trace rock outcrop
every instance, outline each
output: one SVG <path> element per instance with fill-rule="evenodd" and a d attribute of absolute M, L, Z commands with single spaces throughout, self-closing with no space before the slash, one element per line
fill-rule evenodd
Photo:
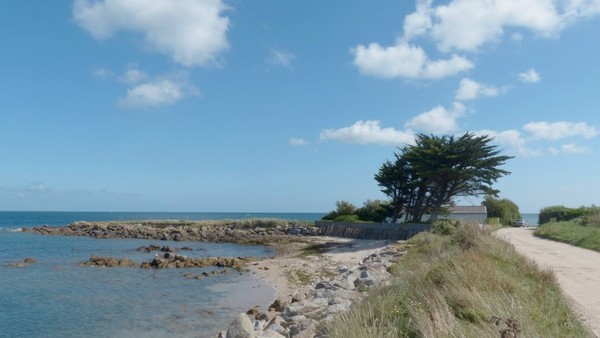
<path fill-rule="evenodd" d="M 27 259 L 26 257 L 23 261 L 10 263 L 9 262 L 8 267 L 17 268 L 21 268 L 26 267 L 32 264 L 37 263 L 37 261 L 35 258 L 29 257 Z"/>
<path fill-rule="evenodd" d="M 283 241 L 293 237 L 319 235 L 319 229 L 309 224 L 298 222 L 278 222 L 266 220 L 262 222 L 258 220 L 255 224 L 248 226 L 233 222 L 215 221 L 215 224 L 204 222 L 156 221 L 140 223 L 126 222 L 75 222 L 65 226 L 54 227 L 48 226 L 42 226 L 30 228 L 23 228 L 22 232 L 34 232 L 47 235 L 82 236 L 98 238 L 124 238 L 147 239 L 181 241 L 224 242 L 258 244 Z M 145 250 L 155 250 L 155 248 L 145 248 Z"/>
<path fill-rule="evenodd" d="M 254 320 L 254 336 L 258 338 L 275 337 L 295 338 L 318 337 L 327 337 L 327 325 L 335 325 L 335 317 L 347 311 L 353 304 L 362 300 L 364 296 L 371 289 L 388 281 L 391 277 L 388 268 L 404 253 L 394 250 L 389 246 L 383 250 L 362 259 L 360 263 L 352 267 L 341 266 L 335 276 L 327 280 L 318 281 L 309 287 L 299 291 L 289 299 L 278 299 L 273 302 L 267 313 L 261 313 L 257 311 L 251 311 L 247 314 L 240 314 L 237 320 L 242 316 L 247 316 L 250 320 Z M 220 333 L 221 337 L 231 338 L 228 331 L 226 335 Z"/>
<path fill-rule="evenodd" d="M 80 264 L 84 266 L 111 267 L 136 267 L 148 269 L 155 268 L 190 268 L 215 267 L 240 269 L 247 263 L 257 259 L 250 257 L 205 257 L 193 258 L 168 252 L 164 252 L 160 257 L 158 253 L 152 261 L 139 264 L 127 258 L 120 258 L 96 256 L 91 256 L 89 260 Z"/>

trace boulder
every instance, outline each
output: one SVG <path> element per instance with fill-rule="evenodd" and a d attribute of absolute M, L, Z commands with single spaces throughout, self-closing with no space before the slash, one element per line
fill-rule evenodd
<path fill-rule="evenodd" d="M 271 310 L 278 312 L 283 312 L 285 308 L 285 303 L 279 298 L 275 300 L 269 308 L 269 310 L 273 309 Z"/>
<path fill-rule="evenodd" d="M 275 331 L 268 329 L 258 335 L 257 338 L 285 338 L 287 337 Z"/>
<path fill-rule="evenodd" d="M 256 338 L 255 334 L 253 324 L 246 314 L 240 313 L 233 322 L 229 325 L 226 336 L 228 338 Z"/>

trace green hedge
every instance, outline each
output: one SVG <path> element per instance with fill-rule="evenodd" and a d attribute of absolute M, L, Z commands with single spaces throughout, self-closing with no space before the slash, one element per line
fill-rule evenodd
<path fill-rule="evenodd" d="M 573 220 L 580 217 L 589 215 L 598 209 L 597 207 L 591 207 L 589 208 L 583 207 L 575 209 L 562 206 L 552 206 L 541 209 L 539 216 L 538 223 L 540 225 L 553 221 L 560 222 Z"/>

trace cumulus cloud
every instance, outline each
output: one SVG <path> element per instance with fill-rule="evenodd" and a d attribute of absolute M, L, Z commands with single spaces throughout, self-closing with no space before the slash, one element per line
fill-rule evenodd
<path fill-rule="evenodd" d="M 272 48 L 269 58 L 267 59 L 267 63 L 284 67 L 289 68 L 292 66 L 292 62 L 294 61 L 295 57 L 293 54 L 283 50 L 273 49 Z"/>
<path fill-rule="evenodd" d="M 144 71 L 140 70 L 137 64 L 130 64 L 127 69 L 119 78 L 119 80 L 125 83 L 129 84 L 133 84 L 138 83 L 147 79 L 148 78 L 148 74 Z"/>
<path fill-rule="evenodd" d="M 128 90 L 126 96 L 119 100 L 119 105 L 128 108 L 150 108 L 167 105 L 171 105 L 179 101 L 189 95 L 197 94 L 194 88 L 184 81 L 178 81 L 170 79 L 157 79 L 151 81 L 139 84 Z"/>
<path fill-rule="evenodd" d="M 303 146 L 308 144 L 308 143 L 305 139 L 301 138 L 290 138 L 289 142 L 290 142 L 291 145 L 296 146 Z"/>
<path fill-rule="evenodd" d="M 388 47 L 383 47 L 377 43 L 371 43 L 367 45 L 359 45 L 353 49 L 354 63 L 363 74 L 381 77 L 399 77 L 436 79 L 455 74 L 472 68 L 473 64 L 469 59 L 456 53 L 472 53 L 480 50 L 488 44 L 498 42 L 506 35 L 516 41 L 523 40 L 523 31 L 529 31 L 541 37 L 555 37 L 565 28 L 581 19 L 600 14 L 600 1 L 595 0 L 451 0 L 436 6 L 432 0 L 418 0 L 415 11 L 404 17 L 403 34 L 397 37 L 396 43 Z M 411 41 L 422 37 L 427 37 L 434 41 L 438 50 L 443 53 L 453 53 L 449 59 L 440 58 L 441 63 L 430 62 L 424 50 Z"/>
<path fill-rule="evenodd" d="M 441 5 L 430 9 L 435 22 L 432 26 L 431 33 L 440 50 L 478 51 L 485 43 L 498 41 L 508 28 L 521 28 L 531 30 L 541 35 L 551 36 L 557 33 L 563 26 L 562 20 L 554 3 L 548 0 L 454 0 L 445 5 Z"/>
<path fill-rule="evenodd" d="M 414 134 L 410 133 L 411 132 L 400 131 L 393 128 L 381 128 L 379 121 L 373 120 L 368 121 L 358 121 L 351 126 L 338 129 L 326 129 L 321 132 L 320 137 L 321 140 L 335 140 L 347 143 L 369 144 L 388 145 L 393 145 L 412 144 L 414 141 Z"/>
<path fill-rule="evenodd" d="M 460 101 L 471 100 L 475 99 L 479 96 L 497 96 L 507 90 L 504 88 L 500 89 L 494 86 L 485 85 L 468 78 L 465 78 L 460 81 L 459 87 L 455 96 L 455 99 Z"/>
<path fill-rule="evenodd" d="M 521 133 L 517 130 L 513 129 L 501 131 L 486 130 L 482 130 L 475 132 L 478 135 L 487 135 L 493 138 L 496 143 L 501 146 L 507 148 L 510 152 L 514 152 L 519 155 L 526 157 L 534 157 L 543 155 L 543 151 L 530 148 L 527 144 L 527 142 Z"/>
<path fill-rule="evenodd" d="M 598 133 L 596 128 L 584 122 L 578 122 L 578 123 L 562 121 L 556 122 L 547 122 L 543 121 L 541 122 L 531 122 L 524 125 L 523 130 L 529 133 L 533 138 L 537 139 L 556 140 L 571 137 L 581 137 L 586 139 L 590 139 L 596 136 Z"/>
<path fill-rule="evenodd" d="M 570 144 L 565 144 L 558 148 L 552 147 L 548 150 L 552 154 L 559 154 L 563 153 L 568 154 L 585 154 L 590 152 L 590 149 L 586 147 L 580 146 L 577 145 L 573 143 L 568 143 Z"/>
<path fill-rule="evenodd" d="M 532 68 L 524 72 L 518 74 L 520 80 L 525 83 L 531 83 L 531 84 L 535 83 L 539 83 L 541 80 L 539 73 Z"/>
<path fill-rule="evenodd" d="M 568 122 L 560 121 L 562 122 L 532 122 L 523 126 L 524 133 L 514 129 L 502 131 L 484 130 L 476 132 L 479 134 L 485 134 L 494 138 L 499 145 L 504 146 L 520 155 L 528 157 L 535 156 L 540 156 L 546 154 L 583 154 L 591 152 L 589 148 L 572 143 L 569 143 L 558 146 L 549 146 L 548 142 L 570 137 L 581 137 L 587 139 L 594 138 L 597 134 L 596 129 L 582 122 L 578 123 Z"/>
<path fill-rule="evenodd" d="M 169 55 L 173 61 L 184 66 L 203 66 L 211 63 L 215 63 L 219 54 L 228 49 L 227 32 L 229 28 L 229 19 L 221 15 L 227 8 L 221 0 L 75 0 L 73 8 L 73 17 L 78 24 L 98 39 L 108 39 L 120 31 L 127 31 L 141 34 L 146 44 L 156 51 Z"/>
<path fill-rule="evenodd" d="M 426 112 L 420 114 L 414 117 L 405 124 L 405 128 L 413 129 L 422 132 L 438 134 L 446 133 L 458 130 L 457 119 L 465 114 L 465 109 L 464 105 L 456 101 L 451 109 L 447 109 L 441 106 L 438 106 Z"/>
<path fill-rule="evenodd" d="M 113 72 L 109 69 L 101 67 L 99 68 L 94 69 L 93 74 L 98 78 L 102 79 L 106 79 L 110 78 L 114 76 L 114 72 Z"/>
<path fill-rule="evenodd" d="M 474 66 L 471 61 L 461 56 L 453 55 L 449 59 L 430 60 L 425 51 L 420 47 L 401 42 L 391 47 L 383 47 L 376 43 L 372 43 L 368 46 L 360 45 L 353 49 L 354 57 L 354 64 L 363 74 L 377 77 L 388 78 L 403 77 L 417 79 L 439 79 L 469 70 Z"/>

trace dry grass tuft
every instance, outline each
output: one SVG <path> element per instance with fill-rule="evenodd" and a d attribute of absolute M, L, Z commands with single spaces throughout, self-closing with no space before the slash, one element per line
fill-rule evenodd
<path fill-rule="evenodd" d="M 489 231 L 470 226 L 459 226 L 451 235 L 419 234 L 410 241 L 413 246 L 399 263 L 391 269 L 395 276 L 391 285 L 372 292 L 366 300 L 341 317 L 330 330 L 330 336 L 343 338 L 360 337 L 424 337 L 428 338 L 461 337 L 493 337 L 506 338 L 529 337 L 592 337 L 567 305 L 552 273 L 539 270 L 536 265 L 517 253 L 511 245 L 492 236 Z"/>

